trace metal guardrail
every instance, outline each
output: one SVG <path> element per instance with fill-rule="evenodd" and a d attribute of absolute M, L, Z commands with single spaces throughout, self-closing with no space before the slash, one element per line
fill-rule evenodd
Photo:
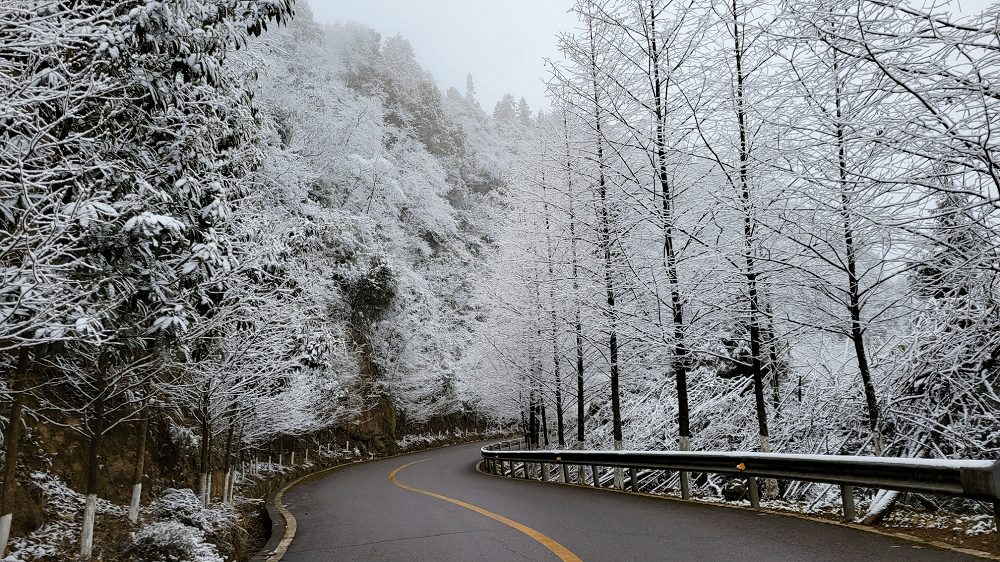
<path fill-rule="evenodd" d="M 853 498 L 853 486 L 963 497 L 993 503 L 995 517 L 1000 523 L 1000 461 L 947 460 L 849 456 L 777 454 L 771 453 L 674 451 L 523 450 L 520 441 L 507 441 L 483 447 L 481 451 L 486 469 L 495 474 L 514 476 L 517 469 L 521 468 L 525 478 L 539 474 L 542 480 L 550 480 L 550 465 L 562 467 L 556 474 L 557 481 L 569 482 L 568 466 L 579 466 L 577 482 L 583 484 L 587 467 L 591 468 L 594 486 L 600 486 L 599 467 L 627 468 L 631 491 L 639 492 L 638 469 L 737 475 L 746 479 L 750 504 L 759 509 L 758 477 L 804 481 L 840 485 L 845 521 L 854 521 L 856 517 Z"/>

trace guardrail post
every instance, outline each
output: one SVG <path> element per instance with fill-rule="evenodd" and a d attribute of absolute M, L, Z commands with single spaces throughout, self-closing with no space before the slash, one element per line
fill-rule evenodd
<path fill-rule="evenodd" d="M 760 502 L 758 484 L 755 476 L 749 476 L 747 479 L 747 486 L 751 507 L 755 509 L 760 509 Z"/>
<path fill-rule="evenodd" d="M 682 471 L 679 475 L 680 477 L 681 490 L 681 494 L 683 499 L 690 499 L 691 495 L 690 488 L 690 473 Z"/>
<path fill-rule="evenodd" d="M 638 472 L 636 468 L 632 467 L 633 468 L 629 468 L 629 473 L 631 484 L 631 488 L 632 492 L 639 492 L 638 479 L 637 472 Z"/>
<path fill-rule="evenodd" d="M 542 463 L 541 466 L 542 473 L 541 478 L 543 482 L 549 482 L 549 474 L 550 468 L 548 463 Z"/>
<path fill-rule="evenodd" d="M 568 468 L 566 464 L 560 462 L 560 474 L 562 483 L 569 483 L 568 472 Z"/>
<path fill-rule="evenodd" d="M 857 513 L 854 509 L 854 486 L 848 486 L 845 484 L 840 484 L 840 502 L 844 507 L 844 522 L 853 523 L 858 517 Z"/>
<path fill-rule="evenodd" d="M 592 465 L 593 483 L 593 487 L 600 487 L 600 479 L 599 470 L 597 465 Z"/>
<path fill-rule="evenodd" d="M 845 485 L 840 485 L 841 491 L 842 503 L 844 518 L 846 522 L 854 522 L 856 519 L 856 513 L 853 494 L 853 486 Z"/>

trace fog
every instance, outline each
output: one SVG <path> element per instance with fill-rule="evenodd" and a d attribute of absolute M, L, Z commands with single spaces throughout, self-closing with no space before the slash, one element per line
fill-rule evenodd
<path fill-rule="evenodd" d="M 317 21 L 331 22 L 353 20 L 369 25 L 385 37 L 399 33 L 410 42 L 421 65 L 432 72 L 442 90 L 454 86 L 464 93 L 467 73 L 473 74 L 478 100 L 487 110 L 506 93 L 524 96 L 533 110 L 546 106 L 543 78 L 546 74 L 544 58 L 562 59 L 556 45 L 556 34 L 572 30 L 576 24 L 576 18 L 567 12 L 572 6 L 572 0 L 505 0 L 500 2 L 483 0 L 387 0 L 380 2 L 359 2 L 348 0 L 313 0 L 309 3 Z"/>

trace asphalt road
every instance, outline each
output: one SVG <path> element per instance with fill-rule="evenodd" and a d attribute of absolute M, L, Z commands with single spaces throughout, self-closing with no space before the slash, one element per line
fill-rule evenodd
<path fill-rule="evenodd" d="M 349 467 L 315 481 L 303 483 L 285 492 L 283 502 L 297 519 L 298 531 L 282 562 L 392 561 L 409 562 L 583 561 L 587 562 L 664 561 L 705 562 L 791 561 L 814 562 L 839 561 L 912 561 L 917 562 L 974 561 L 978 558 L 853 529 L 790 517 L 690 502 L 667 500 L 485 475 L 475 471 L 481 444 L 451 447 Z M 401 486 L 436 494 L 464 504 L 464 506 Z M 389 479 L 393 471 L 399 486 Z"/>

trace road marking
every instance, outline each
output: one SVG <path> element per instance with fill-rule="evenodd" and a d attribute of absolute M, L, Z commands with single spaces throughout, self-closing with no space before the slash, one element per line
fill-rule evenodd
<path fill-rule="evenodd" d="M 431 492 L 414 488 L 396 481 L 395 476 L 399 471 L 412 465 L 432 459 L 425 459 L 420 461 L 411 462 L 396 469 L 390 475 L 390 480 L 396 485 L 404 489 L 434 497 L 471 510 L 486 516 L 522 532 L 540 543 L 554 553 L 564 562 L 582 562 L 580 558 L 559 543 L 540 532 L 500 515 L 478 507 L 455 499 Z"/>
<path fill-rule="evenodd" d="M 266 562 L 279 562 L 287 550 L 295 536 L 297 528 L 297 523 L 295 518 L 282 503 L 283 493 L 304 478 L 304 477 L 291 483 L 283 488 L 275 495 L 274 502 L 275 506 L 284 518 L 286 522 L 286 528 L 282 539 L 272 555 L 267 558 Z"/>

